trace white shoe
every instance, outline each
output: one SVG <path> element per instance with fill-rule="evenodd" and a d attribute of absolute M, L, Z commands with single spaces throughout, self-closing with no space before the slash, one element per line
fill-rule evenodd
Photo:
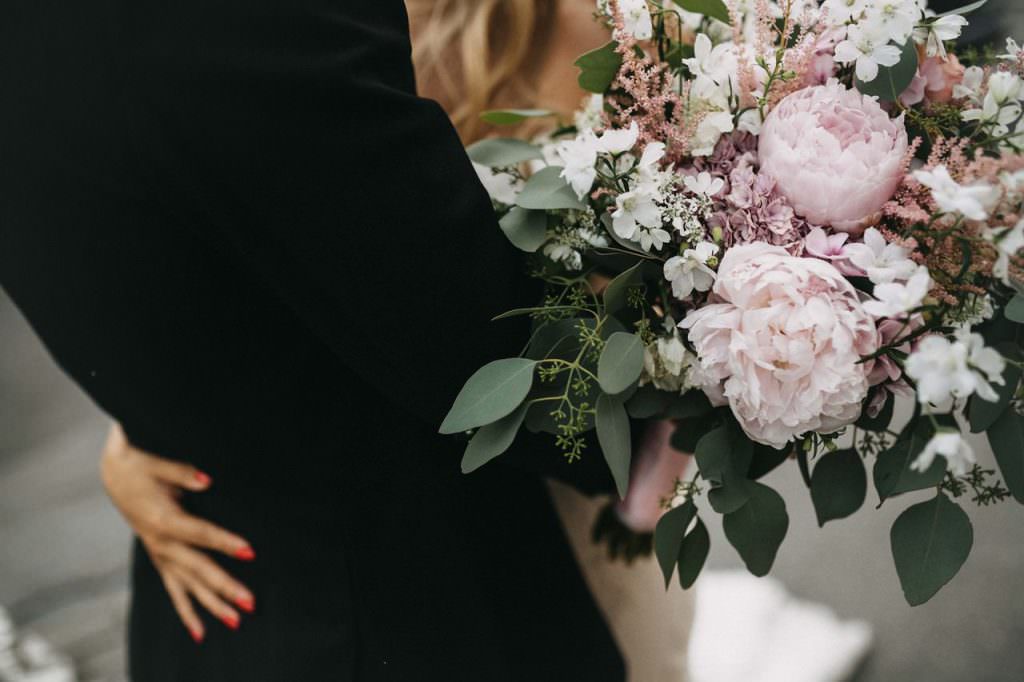
<path fill-rule="evenodd" d="M 843 682 L 853 675 L 870 650 L 872 638 L 871 626 L 861 621 L 840 621 L 828 607 L 791 598 L 779 581 L 769 578 L 756 578 L 743 571 L 710 572 L 701 576 L 697 584 L 695 620 L 690 642 L 688 663 L 690 682 Z"/>
<path fill-rule="evenodd" d="M 5 611 L 0 607 L 0 682 L 76 682 L 76 677 L 73 667 L 68 659 L 55 650 L 43 639 L 31 633 L 19 635 Z"/>

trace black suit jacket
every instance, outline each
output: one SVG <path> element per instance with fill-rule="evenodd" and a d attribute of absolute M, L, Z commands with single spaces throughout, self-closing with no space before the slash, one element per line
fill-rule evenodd
<path fill-rule="evenodd" d="M 622 663 L 574 565 L 539 474 L 572 480 L 588 490 L 612 489 L 597 449 L 580 464 L 566 465 L 547 437 L 523 440 L 499 462 L 467 478 L 458 473 L 462 445 L 435 432 L 463 380 L 487 360 L 516 355 L 526 335 L 522 322 L 488 323 L 496 312 L 534 302 L 537 293 L 524 276 L 521 262 L 496 228 L 490 206 L 440 107 L 415 96 L 404 6 L 397 0 L 354 3 L 337 0 L 99 0 L 71 3 L 35 0 L 6 5 L 0 39 L 0 279 L 62 366 L 145 450 L 193 462 L 214 476 L 213 491 L 187 500 L 192 509 L 247 536 L 257 549 L 257 562 L 226 565 L 255 590 L 258 610 L 236 634 L 211 623 L 207 641 L 197 648 L 176 620 L 155 571 L 140 552 L 134 573 L 131 669 L 135 680 L 509 680 L 622 679 Z"/>

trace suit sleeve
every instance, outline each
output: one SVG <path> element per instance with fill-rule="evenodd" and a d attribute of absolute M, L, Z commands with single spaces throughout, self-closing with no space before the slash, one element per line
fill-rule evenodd
<path fill-rule="evenodd" d="M 491 318 L 508 309 L 537 304 L 542 293 L 537 282 L 527 277 L 523 258 L 500 233 L 489 201 L 446 115 L 436 103 L 416 97 L 414 93 L 403 26 L 391 33 L 377 28 L 366 51 L 382 53 L 366 70 L 341 56 L 326 70 L 322 56 L 305 68 L 300 60 L 295 79 L 283 90 L 226 94 L 212 89 L 203 105 L 209 118 L 223 118 L 219 136 L 195 146 L 212 188 L 207 206 L 220 207 L 219 229 L 322 340 L 385 399 L 388 408 L 437 429 L 463 383 L 477 368 L 494 359 L 518 356 L 529 334 L 526 318 L 491 323 Z M 574 483 L 589 492 L 613 489 L 597 445 L 588 449 L 587 463 L 566 464 L 549 436 L 524 434 L 501 460 Z"/>

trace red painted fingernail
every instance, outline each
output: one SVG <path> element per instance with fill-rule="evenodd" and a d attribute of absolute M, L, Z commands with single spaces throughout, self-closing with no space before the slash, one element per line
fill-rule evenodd
<path fill-rule="evenodd" d="M 222 617 L 222 620 L 226 626 L 232 630 L 237 630 L 240 625 L 240 621 L 238 617 L 233 615 L 226 615 Z"/>
<path fill-rule="evenodd" d="M 202 486 L 209 486 L 212 482 L 212 478 L 207 474 L 201 471 L 196 471 L 194 475 L 195 480 Z"/>
<path fill-rule="evenodd" d="M 251 561 L 255 559 L 255 552 L 251 547 L 247 546 L 237 550 L 234 554 L 234 558 L 244 561 Z"/>
<path fill-rule="evenodd" d="M 254 600 L 247 598 L 239 598 L 235 600 L 235 603 L 239 608 L 248 613 L 253 613 L 255 609 Z"/>
<path fill-rule="evenodd" d="M 201 644 L 204 639 L 204 634 L 202 630 L 190 630 L 190 634 L 192 638 L 196 644 Z"/>

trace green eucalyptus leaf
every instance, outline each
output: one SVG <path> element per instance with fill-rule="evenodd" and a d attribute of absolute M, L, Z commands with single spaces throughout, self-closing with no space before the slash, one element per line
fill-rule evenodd
<path fill-rule="evenodd" d="M 891 67 L 880 66 L 877 77 L 870 82 L 866 83 L 857 78 L 855 82 L 857 89 L 863 94 L 877 97 L 881 100 L 892 102 L 897 101 L 899 97 L 911 83 L 917 71 L 918 65 L 918 54 L 914 40 L 908 39 L 901 49 L 900 61 L 895 65 Z"/>
<path fill-rule="evenodd" d="M 814 468 L 811 481 L 811 495 L 820 527 L 829 521 L 844 518 L 859 510 L 865 501 L 867 489 L 867 478 L 863 462 L 859 454 L 854 449 L 846 449 L 824 454 Z"/>
<path fill-rule="evenodd" d="M 726 537 L 739 554 L 750 572 L 759 577 L 766 575 L 771 569 L 780 546 L 788 530 L 789 520 L 784 501 L 780 495 L 772 489 L 758 482 L 751 481 L 747 483 L 749 499 L 741 508 L 723 517 L 723 527 Z"/>
<path fill-rule="evenodd" d="M 1005 317 L 1015 323 L 1024 324 L 1024 294 L 1017 293 L 1008 303 L 1004 311 Z"/>
<path fill-rule="evenodd" d="M 546 210 L 562 210 L 573 209 L 580 210 L 586 207 L 578 198 L 576 194 L 561 176 L 562 168 L 557 166 L 549 166 L 532 175 L 528 180 L 517 198 L 517 205 L 523 208 Z"/>
<path fill-rule="evenodd" d="M 638 263 L 618 275 L 609 283 L 604 292 L 604 301 L 607 314 L 613 315 L 627 308 L 628 304 L 628 293 L 629 289 L 643 284 L 643 263 Z"/>
<path fill-rule="evenodd" d="M 640 376 L 643 369 L 644 349 L 643 341 L 638 335 L 623 332 L 619 332 L 612 335 L 606 343 L 598 361 L 598 381 L 603 391 L 607 394 L 613 395 L 621 393 L 631 386 Z"/>
<path fill-rule="evenodd" d="M 912 607 L 925 603 L 955 576 L 967 558 L 973 545 L 973 529 L 967 514 L 942 493 L 931 500 L 911 506 L 900 515 L 893 524 L 890 535 L 893 558 L 906 600 Z"/>
<path fill-rule="evenodd" d="M 633 419 L 648 419 L 662 415 L 665 411 L 670 398 L 670 393 L 658 389 L 652 384 L 648 384 L 639 388 L 636 392 L 626 403 L 626 410 Z"/>
<path fill-rule="evenodd" d="M 712 486 L 707 495 L 709 503 L 718 514 L 728 514 L 736 511 L 743 507 L 749 500 L 749 493 L 748 480 L 743 478 L 736 478 L 729 476 L 724 484 Z"/>
<path fill-rule="evenodd" d="M 873 469 L 873 478 L 880 502 L 899 494 L 933 487 L 939 484 L 944 478 L 946 467 L 944 458 L 938 456 L 926 472 L 918 472 L 910 469 L 910 465 L 922 451 L 934 434 L 934 428 L 928 420 L 920 419 L 909 424 L 893 446 L 879 454 Z"/>
<path fill-rule="evenodd" d="M 615 398 L 606 394 L 598 396 L 596 407 L 596 428 L 598 441 L 615 482 L 620 498 L 625 498 L 628 488 L 631 460 L 631 444 L 630 421 L 623 403 Z"/>
<path fill-rule="evenodd" d="M 687 502 L 664 513 L 656 526 L 654 536 L 654 544 L 655 554 L 664 576 L 666 588 L 669 584 L 677 562 L 686 532 L 696 514 L 696 508 L 692 501 Z"/>
<path fill-rule="evenodd" d="M 467 381 L 441 426 L 440 433 L 451 434 L 490 424 L 512 413 L 527 396 L 532 386 L 535 361 L 521 358 L 513 358 L 491 362 L 480 369 Z"/>
<path fill-rule="evenodd" d="M 983 399 L 976 394 L 971 397 L 968 410 L 971 432 L 980 433 L 988 430 L 1007 409 L 1017 390 L 1022 374 L 1020 366 L 1010 362 L 1006 365 L 1003 375 L 1004 385 L 992 384 L 998 396 L 998 401 L 992 402 Z M 1013 361 L 1021 361 L 1021 351 L 1015 344 L 1005 343 L 998 346 L 999 353 Z"/>
<path fill-rule="evenodd" d="M 708 556 L 710 548 L 710 539 L 707 528 L 698 516 L 694 528 L 685 536 L 680 547 L 677 561 L 679 582 L 683 589 L 689 589 L 694 583 L 701 572 Z"/>
<path fill-rule="evenodd" d="M 473 437 L 468 445 L 462 460 L 461 468 L 463 473 L 470 473 L 507 451 L 513 442 L 522 424 L 529 406 L 529 402 L 524 402 L 510 414 L 492 423 L 480 428 Z"/>
<path fill-rule="evenodd" d="M 469 157 L 475 163 L 492 168 L 501 168 L 514 166 L 527 161 L 544 158 L 539 147 L 521 140 L 510 138 L 491 138 L 482 140 L 471 145 L 466 150 Z"/>
<path fill-rule="evenodd" d="M 554 112 L 548 110 L 532 109 L 510 109 L 508 110 L 495 110 L 487 111 L 481 114 L 480 118 L 484 121 L 493 125 L 503 126 L 516 125 L 532 118 L 542 118 L 556 116 Z"/>
<path fill-rule="evenodd" d="M 616 51 L 619 43 L 612 41 L 605 45 L 581 56 L 576 60 L 575 65 L 581 69 L 578 79 L 579 86 L 587 91 L 599 94 L 605 93 L 611 85 L 622 66 L 622 56 Z"/>
<path fill-rule="evenodd" d="M 675 0 L 675 3 L 687 11 L 700 14 L 720 21 L 727 24 L 731 23 L 728 9 L 723 0 Z"/>
<path fill-rule="evenodd" d="M 547 240 L 547 214 L 541 210 L 531 210 L 516 206 L 511 209 L 499 222 L 500 228 L 512 244 L 522 251 L 529 253 L 535 253 Z"/>
<path fill-rule="evenodd" d="M 749 469 L 753 454 L 753 444 L 736 426 L 724 425 L 716 428 L 704 435 L 697 443 L 694 453 L 702 478 L 715 485 L 726 485 L 732 482 L 745 479 L 746 473 Z"/>
<path fill-rule="evenodd" d="M 748 479 L 755 480 L 761 478 L 777 468 L 791 456 L 792 452 L 792 448 L 787 448 L 779 450 L 769 446 L 755 443 L 753 447 L 753 452 L 752 459 L 746 475 Z"/>
<path fill-rule="evenodd" d="M 1024 504 L 1024 418 L 1011 408 L 1005 410 L 999 418 L 993 423 L 988 432 L 988 438 L 1006 486 L 1020 504 Z"/>

